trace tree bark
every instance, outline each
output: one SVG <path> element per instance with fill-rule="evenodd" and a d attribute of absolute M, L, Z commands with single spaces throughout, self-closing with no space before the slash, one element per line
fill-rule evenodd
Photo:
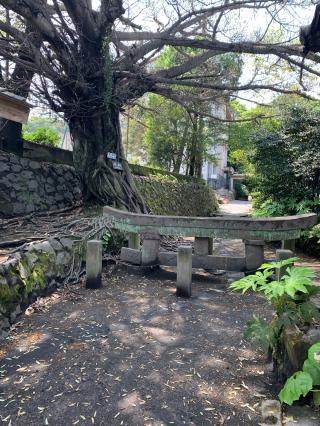
<path fill-rule="evenodd" d="M 74 148 L 74 164 L 78 172 L 81 176 L 86 190 L 85 196 L 87 199 L 93 198 L 104 204 L 111 205 L 118 208 L 136 212 L 147 212 L 145 204 L 136 187 L 125 156 L 121 140 L 121 135 L 119 115 L 119 109 L 112 104 L 108 107 L 89 113 L 84 117 L 72 117 L 69 122 L 71 135 L 73 140 Z M 123 170 L 115 170 L 113 167 L 113 160 L 107 159 L 107 152 L 115 153 L 117 157 L 117 161 L 122 164 Z"/>

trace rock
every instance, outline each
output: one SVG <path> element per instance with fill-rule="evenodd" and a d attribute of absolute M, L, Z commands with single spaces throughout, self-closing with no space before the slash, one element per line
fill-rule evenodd
<path fill-rule="evenodd" d="M 12 172 L 17 173 L 19 173 L 22 169 L 22 167 L 18 164 L 13 164 L 11 167 Z M 1 164 L 0 166 L 0 172 L 1 170 Z"/>
<path fill-rule="evenodd" d="M 74 240 L 64 237 L 62 238 L 60 238 L 60 242 L 64 248 L 67 248 L 68 250 L 72 250 L 74 242 L 72 241 Z"/>
<path fill-rule="evenodd" d="M 29 167 L 33 170 L 37 170 L 41 169 L 41 164 L 38 162 L 30 160 L 29 163 Z"/>
<path fill-rule="evenodd" d="M 38 189 L 39 184 L 38 183 L 36 180 L 32 180 L 28 182 L 28 187 L 30 190 L 34 190 Z"/>
<path fill-rule="evenodd" d="M 10 167 L 8 163 L 2 163 L 1 161 L 0 166 L 0 173 L 10 171 Z"/>
<path fill-rule="evenodd" d="M 13 312 L 11 312 L 10 317 L 10 322 L 13 323 L 17 317 L 18 316 L 22 313 L 21 309 L 19 304 Z"/>
<path fill-rule="evenodd" d="M 56 254 L 54 250 L 48 241 L 45 241 L 41 243 L 31 244 L 29 248 L 27 249 L 30 251 L 38 251 L 47 253 L 53 256 L 57 255 Z"/>
<path fill-rule="evenodd" d="M 59 251 L 63 249 L 63 245 L 60 243 L 58 239 L 54 238 L 49 238 L 49 240 L 48 241 L 51 246 L 55 251 Z"/>

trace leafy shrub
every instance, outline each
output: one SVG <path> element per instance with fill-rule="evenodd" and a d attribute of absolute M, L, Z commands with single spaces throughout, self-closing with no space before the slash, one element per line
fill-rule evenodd
<path fill-rule="evenodd" d="M 264 264 L 256 274 L 247 276 L 231 284 L 230 287 L 232 290 L 245 292 L 249 290 L 256 292 L 262 293 L 273 306 L 275 313 L 270 323 L 262 318 L 256 317 L 249 321 L 245 333 L 245 337 L 251 341 L 255 347 L 266 350 L 270 348 L 274 348 L 284 328 L 293 324 L 299 327 L 309 324 L 314 320 L 320 320 L 320 314 L 315 304 L 311 302 L 310 297 L 320 291 L 319 287 L 313 284 L 315 274 L 310 268 L 290 266 L 298 258 L 292 258 L 286 260 Z M 279 280 L 271 281 L 272 277 L 281 268 L 286 268 L 285 274 Z"/>
<path fill-rule="evenodd" d="M 104 251 L 105 252 L 112 255 L 116 256 L 120 254 L 121 250 L 121 248 L 125 246 L 126 244 L 126 240 L 125 233 L 115 230 L 110 231 L 112 230 L 107 229 L 104 233 L 102 237 L 102 243 Z"/>
<path fill-rule="evenodd" d="M 247 200 L 249 195 L 249 192 L 247 188 L 243 183 L 235 181 L 235 198 L 241 200 Z"/>
<path fill-rule="evenodd" d="M 320 341 L 310 347 L 308 351 L 308 358 L 304 362 L 302 370 L 295 373 L 290 377 L 287 380 L 279 395 L 280 402 L 291 405 L 302 396 L 306 396 L 311 390 L 313 393 L 313 398 L 315 405 L 320 406 Z"/>
<path fill-rule="evenodd" d="M 38 128 L 32 132 L 23 132 L 23 138 L 31 142 L 50 146 L 57 147 L 59 146 L 60 138 L 60 137 L 59 133 L 52 129 L 50 128 L 40 127 Z"/>

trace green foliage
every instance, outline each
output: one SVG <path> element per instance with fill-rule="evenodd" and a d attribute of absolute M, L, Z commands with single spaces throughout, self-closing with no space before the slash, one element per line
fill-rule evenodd
<path fill-rule="evenodd" d="M 236 180 L 234 190 L 235 188 L 235 198 L 241 200 L 247 200 L 249 195 L 249 192 L 247 188 L 243 183 L 237 181 Z"/>
<path fill-rule="evenodd" d="M 52 129 L 58 133 L 62 137 L 63 134 L 65 129 L 65 124 L 62 120 L 54 119 L 46 117 L 32 116 L 28 121 L 27 123 L 23 125 L 23 130 L 28 133 L 32 133 L 33 132 L 40 127 L 43 127 Z"/>
<path fill-rule="evenodd" d="M 272 347 L 275 343 L 275 337 L 273 328 L 270 325 L 264 318 L 254 316 L 254 318 L 248 321 L 246 329 L 244 333 L 244 338 L 250 341 L 252 347 L 256 349 L 260 348 L 265 351 L 268 351 L 269 347 Z"/>
<path fill-rule="evenodd" d="M 185 108 L 173 101 L 153 94 L 149 95 L 145 110 L 142 119 L 146 127 L 143 135 L 144 145 L 147 152 L 147 159 L 149 163 L 169 171 L 179 172 L 183 167 L 187 174 L 193 176 L 201 176 L 202 165 L 205 158 L 214 163 L 215 157 L 209 153 L 208 147 L 225 141 L 224 135 L 227 129 L 224 125 L 209 117 L 204 117 L 200 114 L 195 113 L 195 111 L 205 114 L 215 114 L 212 110 L 214 105 L 212 101 L 202 102 L 194 88 L 176 85 L 173 87 L 178 91 L 184 101 Z M 185 78 L 196 73 L 199 77 L 197 81 L 202 82 L 201 75 L 215 74 L 214 83 L 235 84 L 238 80 L 241 73 L 242 61 L 238 55 L 230 53 L 218 58 L 214 57 L 206 61 L 205 65 L 200 65 L 189 73 L 184 74 Z M 186 55 L 195 56 L 199 54 L 199 50 L 188 48 L 177 49 L 170 47 L 164 49 L 154 64 L 155 68 L 163 69 L 178 66 L 185 62 Z M 206 78 L 203 78 L 203 83 L 207 82 Z M 202 96 L 205 97 L 205 91 Z"/>
<path fill-rule="evenodd" d="M 265 350 L 269 347 L 273 348 L 283 329 L 290 325 L 302 326 L 310 323 L 315 320 L 320 320 L 320 314 L 318 309 L 310 300 L 311 296 L 320 291 L 319 287 L 314 285 L 315 273 L 308 268 L 292 266 L 293 262 L 297 260 L 297 257 L 280 261 L 263 264 L 256 274 L 247 276 L 231 284 L 230 288 L 235 291 L 240 291 L 244 293 L 249 290 L 263 294 L 266 299 L 274 306 L 275 314 L 270 324 L 260 318 L 255 317 L 253 320 L 248 322 L 245 337 L 252 341 L 253 347 L 259 347 Z M 278 280 L 272 280 L 274 274 L 281 269 L 282 270 L 286 268 L 284 275 Z"/>
<path fill-rule="evenodd" d="M 319 178 L 320 170 L 320 130 L 319 126 L 320 114 L 320 108 L 318 104 L 313 103 L 308 105 L 301 104 L 291 105 L 285 109 L 286 115 L 281 119 L 279 127 L 271 129 L 260 129 L 252 136 L 255 149 L 251 159 L 254 165 L 257 179 L 257 189 L 260 193 L 260 207 L 265 208 L 264 203 L 276 203 L 287 206 L 288 210 L 297 212 L 319 206 L 320 184 Z"/>
<path fill-rule="evenodd" d="M 164 181 L 168 181 L 186 183 L 191 183 L 199 185 L 206 185 L 205 181 L 201 178 L 199 178 L 192 176 L 187 176 L 172 172 L 165 171 L 161 169 L 143 166 L 135 164 L 129 164 L 130 169 L 133 174 L 137 176 L 149 177 L 155 180 Z"/>
<path fill-rule="evenodd" d="M 279 394 L 279 398 L 283 404 L 284 401 L 286 403 L 291 406 L 294 401 L 299 399 L 301 395 L 306 396 L 313 386 L 312 379 L 309 373 L 304 372 L 300 371 L 290 377 L 287 381 L 284 387 Z"/>
<path fill-rule="evenodd" d="M 105 252 L 112 255 L 119 255 L 121 251 L 121 248 L 125 246 L 126 244 L 126 240 L 125 233 L 115 230 L 110 231 L 112 230 L 107 229 L 102 236 L 102 243 L 104 251 Z"/>
<path fill-rule="evenodd" d="M 308 357 L 304 362 L 302 370 L 295 373 L 288 379 L 279 394 L 279 398 L 281 402 L 290 405 L 292 405 L 294 401 L 298 400 L 302 396 L 306 396 L 312 389 L 316 395 L 319 391 L 320 379 L 320 341 L 310 347 L 308 351 Z"/>
<path fill-rule="evenodd" d="M 135 176 L 134 179 L 137 186 L 147 205 L 148 209 L 152 214 L 167 215 L 196 216 L 211 216 L 215 214 L 218 209 L 218 203 L 214 191 L 206 185 L 202 184 L 200 185 L 179 180 L 169 180 L 165 177 L 141 177 Z"/>
<path fill-rule="evenodd" d="M 60 135 L 54 130 L 50 128 L 40 127 L 38 128 L 32 132 L 28 132 L 24 131 L 23 134 L 23 138 L 28 141 L 40 144 L 56 147 L 58 147 L 60 142 Z"/>

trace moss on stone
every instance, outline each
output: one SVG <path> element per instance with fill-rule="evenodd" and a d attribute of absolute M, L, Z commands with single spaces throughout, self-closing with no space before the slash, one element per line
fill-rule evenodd
<path fill-rule="evenodd" d="M 165 178 L 161 178 L 134 176 L 135 182 L 141 194 L 144 198 L 150 213 L 158 215 L 166 215 L 206 217 L 214 215 L 218 210 L 219 206 L 214 191 L 208 185 L 185 182 L 178 180 L 174 180 L 170 181 Z"/>

